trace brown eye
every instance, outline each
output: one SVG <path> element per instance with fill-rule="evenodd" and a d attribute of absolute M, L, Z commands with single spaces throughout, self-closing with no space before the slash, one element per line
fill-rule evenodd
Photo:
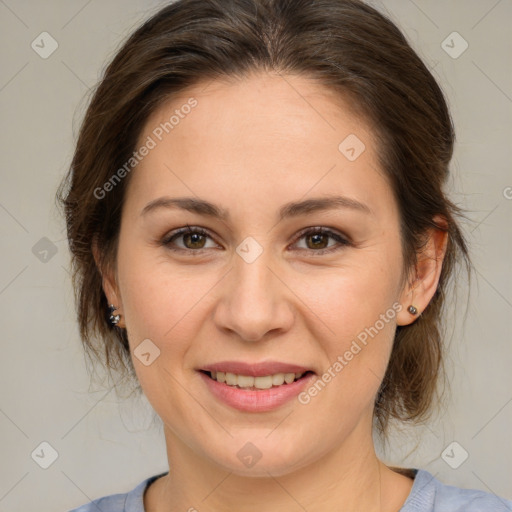
<path fill-rule="evenodd" d="M 187 248 L 194 249 L 198 249 L 203 248 L 205 241 L 204 235 L 196 233 L 186 233 L 180 236 L 184 237 L 183 238 L 184 244 Z"/>
<path fill-rule="evenodd" d="M 173 232 L 168 235 L 162 240 L 162 244 L 175 251 L 199 252 L 204 249 L 209 249 L 205 245 L 208 239 L 212 239 L 208 232 L 200 228 L 195 228 L 187 227 Z M 177 244 L 176 241 L 181 241 L 181 244 Z"/>
<path fill-rule="evenodd" d="M 315 233 L 313 234 L 309 234 L 305 237 L 308 242 L 312 242 L 310 246 L 309 243 L 305 244 L 308 245 L 308 248 L 315 249 L 322 249 L 328 246 L 329 240 L 329 236 L 324 233 Z"/>
<path fill-rule="evenodd" d="M 206 246 L 208 239 L 213 240 L 208 232 L 201 228 L 194 228 L 187 226 L 187 228 L 183 228 L 170 233 L 162 240 L 162 244 L 174 251 L 200 254 L 204 250 L 217 247 L 217 245 L 209 247 Z M 310 229 L 303 231 L 298 240 L 305 239 L 305 247 L 299 247 L 299 251 L 307 251 L 316 255 L 321 255 L 339 250 L 345 246 L 352 245 L 349 241 L 339 234 L 330 230 L 323 228 Z M 336 243 L 329 245 L 330 240 Z"/>
<path fill-rule="evenodd" d="M 317 228 L 313 229 L 310 229 L 301 233 L 298 240 L 305 239 L 306 248 L 299 247 L 299 250 L 308 250 L 316 255 L 319 255 L 336 251 L 346 246 L 351 245 L 349 241 L 337 233 L 323 228 Z M 334 240 L 337 244 L 335 243 L 329 246 L 329 239 Z"/>

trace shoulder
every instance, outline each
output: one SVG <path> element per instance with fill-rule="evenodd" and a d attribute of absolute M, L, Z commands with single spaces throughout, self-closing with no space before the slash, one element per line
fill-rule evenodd
<path fill-rule="evenodd" d="M 444 484 L 427 471 L 421 469 L 417 471 L 413 486 L 409 496 L 399 512 L 480 512 L 484 511 L 503 512 L 512 512 L 512 501 L 503 498 L 481 490 L 470 489 L 466 489 Z"/>
<path fill-rule="evenodd" d="M 109 495 L 94 500 L 68 512 L 145 512 L 143 499 L 144 493 L 148 486 L 159 477 L 168 473 L 161 474 L 152 476 L 139 483 L 135 488 L 128 492 Z"/>
<path fill-rule="evenodd" d="M 125 506 L 128 493 L 123 494 L 117 494 L 101 497 L 68 512 L 96 512 L 100 511 L 111 512 L 125 512 Z M 143 512 L 142 508 L 136 512 Z"/>

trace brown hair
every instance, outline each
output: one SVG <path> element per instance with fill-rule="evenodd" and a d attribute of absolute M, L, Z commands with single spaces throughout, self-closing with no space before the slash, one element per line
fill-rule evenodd
<path fill-rule="evenodd" d="M 375 419 L 381 433 L 385 433 L 389 419 L 420 421 L 428 416 L 442 375 L 442 313 L 447 285 L 457 262 L 463 258 L 470 275 L 471 266 L 465 239 L 455 218 L 463 212 L 448 199 L 444 191 L 454 144 L 454 132 L 446 101 L 435 79 L 392 21 L 371 7 L 358 0 L 179 0 L 166 6 L 141 25 L 127 40 L 107 67 L 90 103 L 81 128 L 70 170 L 59 188 L 57 197 L 65 212 L 81 338 L 87 353 L 103 361 L 109 370 L 121 368 L 123 374 L 136 379 L 125 329 L 110 326 L 102 281 L 91 248 L 93 239 L 97 240 L 101 255 L 100 268 L 114 268 L 123 198 L 130 179 L 130 173 L 100 199 L 96 193 L 133 154 L 139 136 L 149 116 L 164 102 L 193 85 L 218 78 L 244 78 L 251 72 L 266 71 L 299 75 L 314 79 L 342 97 L 349 97 L 368 122 L 379 142 L 379 162 L 389 180 L 400 211 L 402 248 L 404 257 L 404 279 L 408 279 L 428 228 L 444 229 L 432 220 L 440 214 L 446 221 L 449 240 L 437 290 L 428 306 L 413 324 L 397 328 L 389 364 L 375 403 Z"/>

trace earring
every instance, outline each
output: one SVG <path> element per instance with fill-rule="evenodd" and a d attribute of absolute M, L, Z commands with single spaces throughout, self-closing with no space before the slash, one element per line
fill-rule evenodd
<path fill-rule="evenodd" d="M 120 319 L 120 314 L 118 314 L 114 315 L 114 311 L 117 310 L 117 306 L 116 308 L 112 303 L 110 306 L 109 304 L 109 309 L 110 315 L 109 319 L 112 325 L 115 325 L 119 323 Z"/>
<path fill-rule="evenodd" d="M 408 308 L 408 312 L 413 315 L 416 315 L 417 313 L 417 308 L 412 305 L 411 304 Z"/>

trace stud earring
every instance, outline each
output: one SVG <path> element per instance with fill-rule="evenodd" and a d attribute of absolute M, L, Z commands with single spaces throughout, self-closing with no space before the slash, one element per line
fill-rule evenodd
<path fill-rule="evenodd" d="M 408 308 L 408 312 L 413 315 L 416 315 L 417 313 L 417 308 L 412 305 L 411 304 Z"/>
<path fill-rule="evenodd" d="M 112 303 L 110 306 L 109 304 L 109 309 L 110 315 L 109 319 L 112 325 L 116 325 L 119 323 L 120 319 L 120 314 L 118 314 L 114 315 L 114 311 L 117 310 L 117 306 L 116 308 Z"/>

